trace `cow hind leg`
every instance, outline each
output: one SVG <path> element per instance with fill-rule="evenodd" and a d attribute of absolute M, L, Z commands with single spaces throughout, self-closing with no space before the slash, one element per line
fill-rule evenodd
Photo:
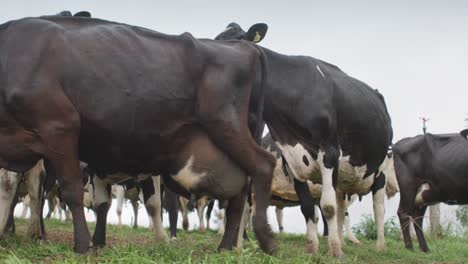
<path fill-rule="evenodd" d="M 226 153 L 250 175 L 255 189 L 256 207 L 256 212 L 253 220 L 254 232 L 259 242 L 261 249 L 268 253 L 272 253 L 276 248 L 276 241 L 267 220 L 266 212 L 270 202 L 271 187 L 273 171 L 276 161 L 274 157 L 256 144 L 251 134 L 247 125 L 247 113 L 241 114 L 233 105 L 227 104 L 220 109 L 217 104 L 214 108 L 212 102 L 200 102 L 201 109 L 199 111 L 200 118 L 208 133 L 211 140 Z"/>
<path fill-rule="evenodd" d="M 325 152 L 319 151 L 317 163 L 318 163 L 322 177 L 322 192 L 321 201 L 320 201 L 322 210 L 328 223 L 328 229 L 329 233 L 328 240 L 328 254 L 331 256 L 338 257 L 343 255 L 339 233 L 337 219 L 337 205 L 335 189 L 338 175 L 338 159 L 339 157 L 337 149 L 330 147 Z"/>
<path fill-rule="evenodd" d="M 424 252 L 429 252 L 429 249 L 427 245 L 423 231 L 423 223 L 424 217 L 427 207 L 428 206 L 424 206 L 424 207 L 416 209 L 414 216 L 413 214 L 414 222 L 414 226 L 417 238 L 419 243 L 420 249 Z"/>
<path fill-rule="evenodd" d="M 379 173 L 381 174 L 376 178 L 372 187 L 373 199 L 373 203 L 374 217 L 376 225 L 377 231 L 377 240 L 376 244 L 377 250 L 383 250 L 385 247 L 384 223 L 385 207 L 385 187 L 386 177 L 383 173 Z"/>

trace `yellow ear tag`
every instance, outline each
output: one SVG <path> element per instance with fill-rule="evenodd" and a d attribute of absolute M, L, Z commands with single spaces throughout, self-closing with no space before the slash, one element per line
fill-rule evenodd
<path fill-rule="evenodd" d="M 254 43 L 256 43 L 260 41 L 261 37 L 258 31 L 257 31 L 253 40 Z"/>

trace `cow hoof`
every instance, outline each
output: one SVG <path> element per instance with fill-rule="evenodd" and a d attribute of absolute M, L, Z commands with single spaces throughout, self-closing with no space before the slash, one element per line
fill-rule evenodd
<path fill-rule="evenodd" d="M 338 239 L 337 243 L 329 243 L 328 246 L 328 255 L 334 257 L 338 258 L 343 256 L 344 254 L 341 248 L 341 244 L 338 242 L 340 242 Z"/>
<path fill-rule="evenodd" d="M 319 246 L 318 244 L 314 244 L 310 243 L 308 244 L 307 244 L 305 249 L 306 253 L 315 254 L 319 253 Z"/>

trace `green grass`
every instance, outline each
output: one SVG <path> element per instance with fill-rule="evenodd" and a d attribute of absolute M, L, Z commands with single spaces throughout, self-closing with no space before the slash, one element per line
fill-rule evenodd
<path fill-rule="evenodd" d="M 345 256 L 339 259 L 330 258 L 326 254 L 326 241 L 321 238 L 321 254 L 313 255 L 305 253 L 305 237 L 301 235 L 276 235 L 279 242 L 279 251 L 272 256 L 262 253 L 253 239 L 244 243 L 243 249 L 230 252 L 217 253 L 217 246 L 222 238 L 214 232 L 200 233 L 195 231 L 191 232 L 179 231 L 177 240 L 164 244 L 157 244 L 151 233 L 145 228 L 133 229 L 129 227 L 120 228 L 108 224 L 107 246 L 92 255 L 79 256 L 74 253 L 72 247 L 72 224 L 54 220 L 46 221 L 46 227 L 48 234 L 48 241 L 42 242 L 34 241 L 26 237 L 26 220 L 17 219 L 17 234 L 8 236 L 0 242 L 0 263 L 7 263 L 250 263 L 385 263 L 468 263 L 468 237 L 449 237 L 439 240 L 427 239 L 432 251 L 428 254 L 423 253 L 417 248 L 413 251 L 404 250 L 403 241 L 392 239 L 387 239 L 387 247 L 382 253 L 375 250 L 375 241 L 361 240 L 362 245 L 353 245 L 349 241 L 343 249 Z M 249 237 L 254 238 L 253 234 L 249 233 Z M 89 225 L 92 230 L 94 225 Z"/>

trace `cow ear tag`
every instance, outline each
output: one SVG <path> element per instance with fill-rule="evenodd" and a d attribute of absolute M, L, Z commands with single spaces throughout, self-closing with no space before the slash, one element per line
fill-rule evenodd
<path fill-rule="evenodd" d="M 256 31 L 255 36 L 253 40 L 254 43 L 256 43 L 260 41 L 261 37 L 258 31 Z"/>

